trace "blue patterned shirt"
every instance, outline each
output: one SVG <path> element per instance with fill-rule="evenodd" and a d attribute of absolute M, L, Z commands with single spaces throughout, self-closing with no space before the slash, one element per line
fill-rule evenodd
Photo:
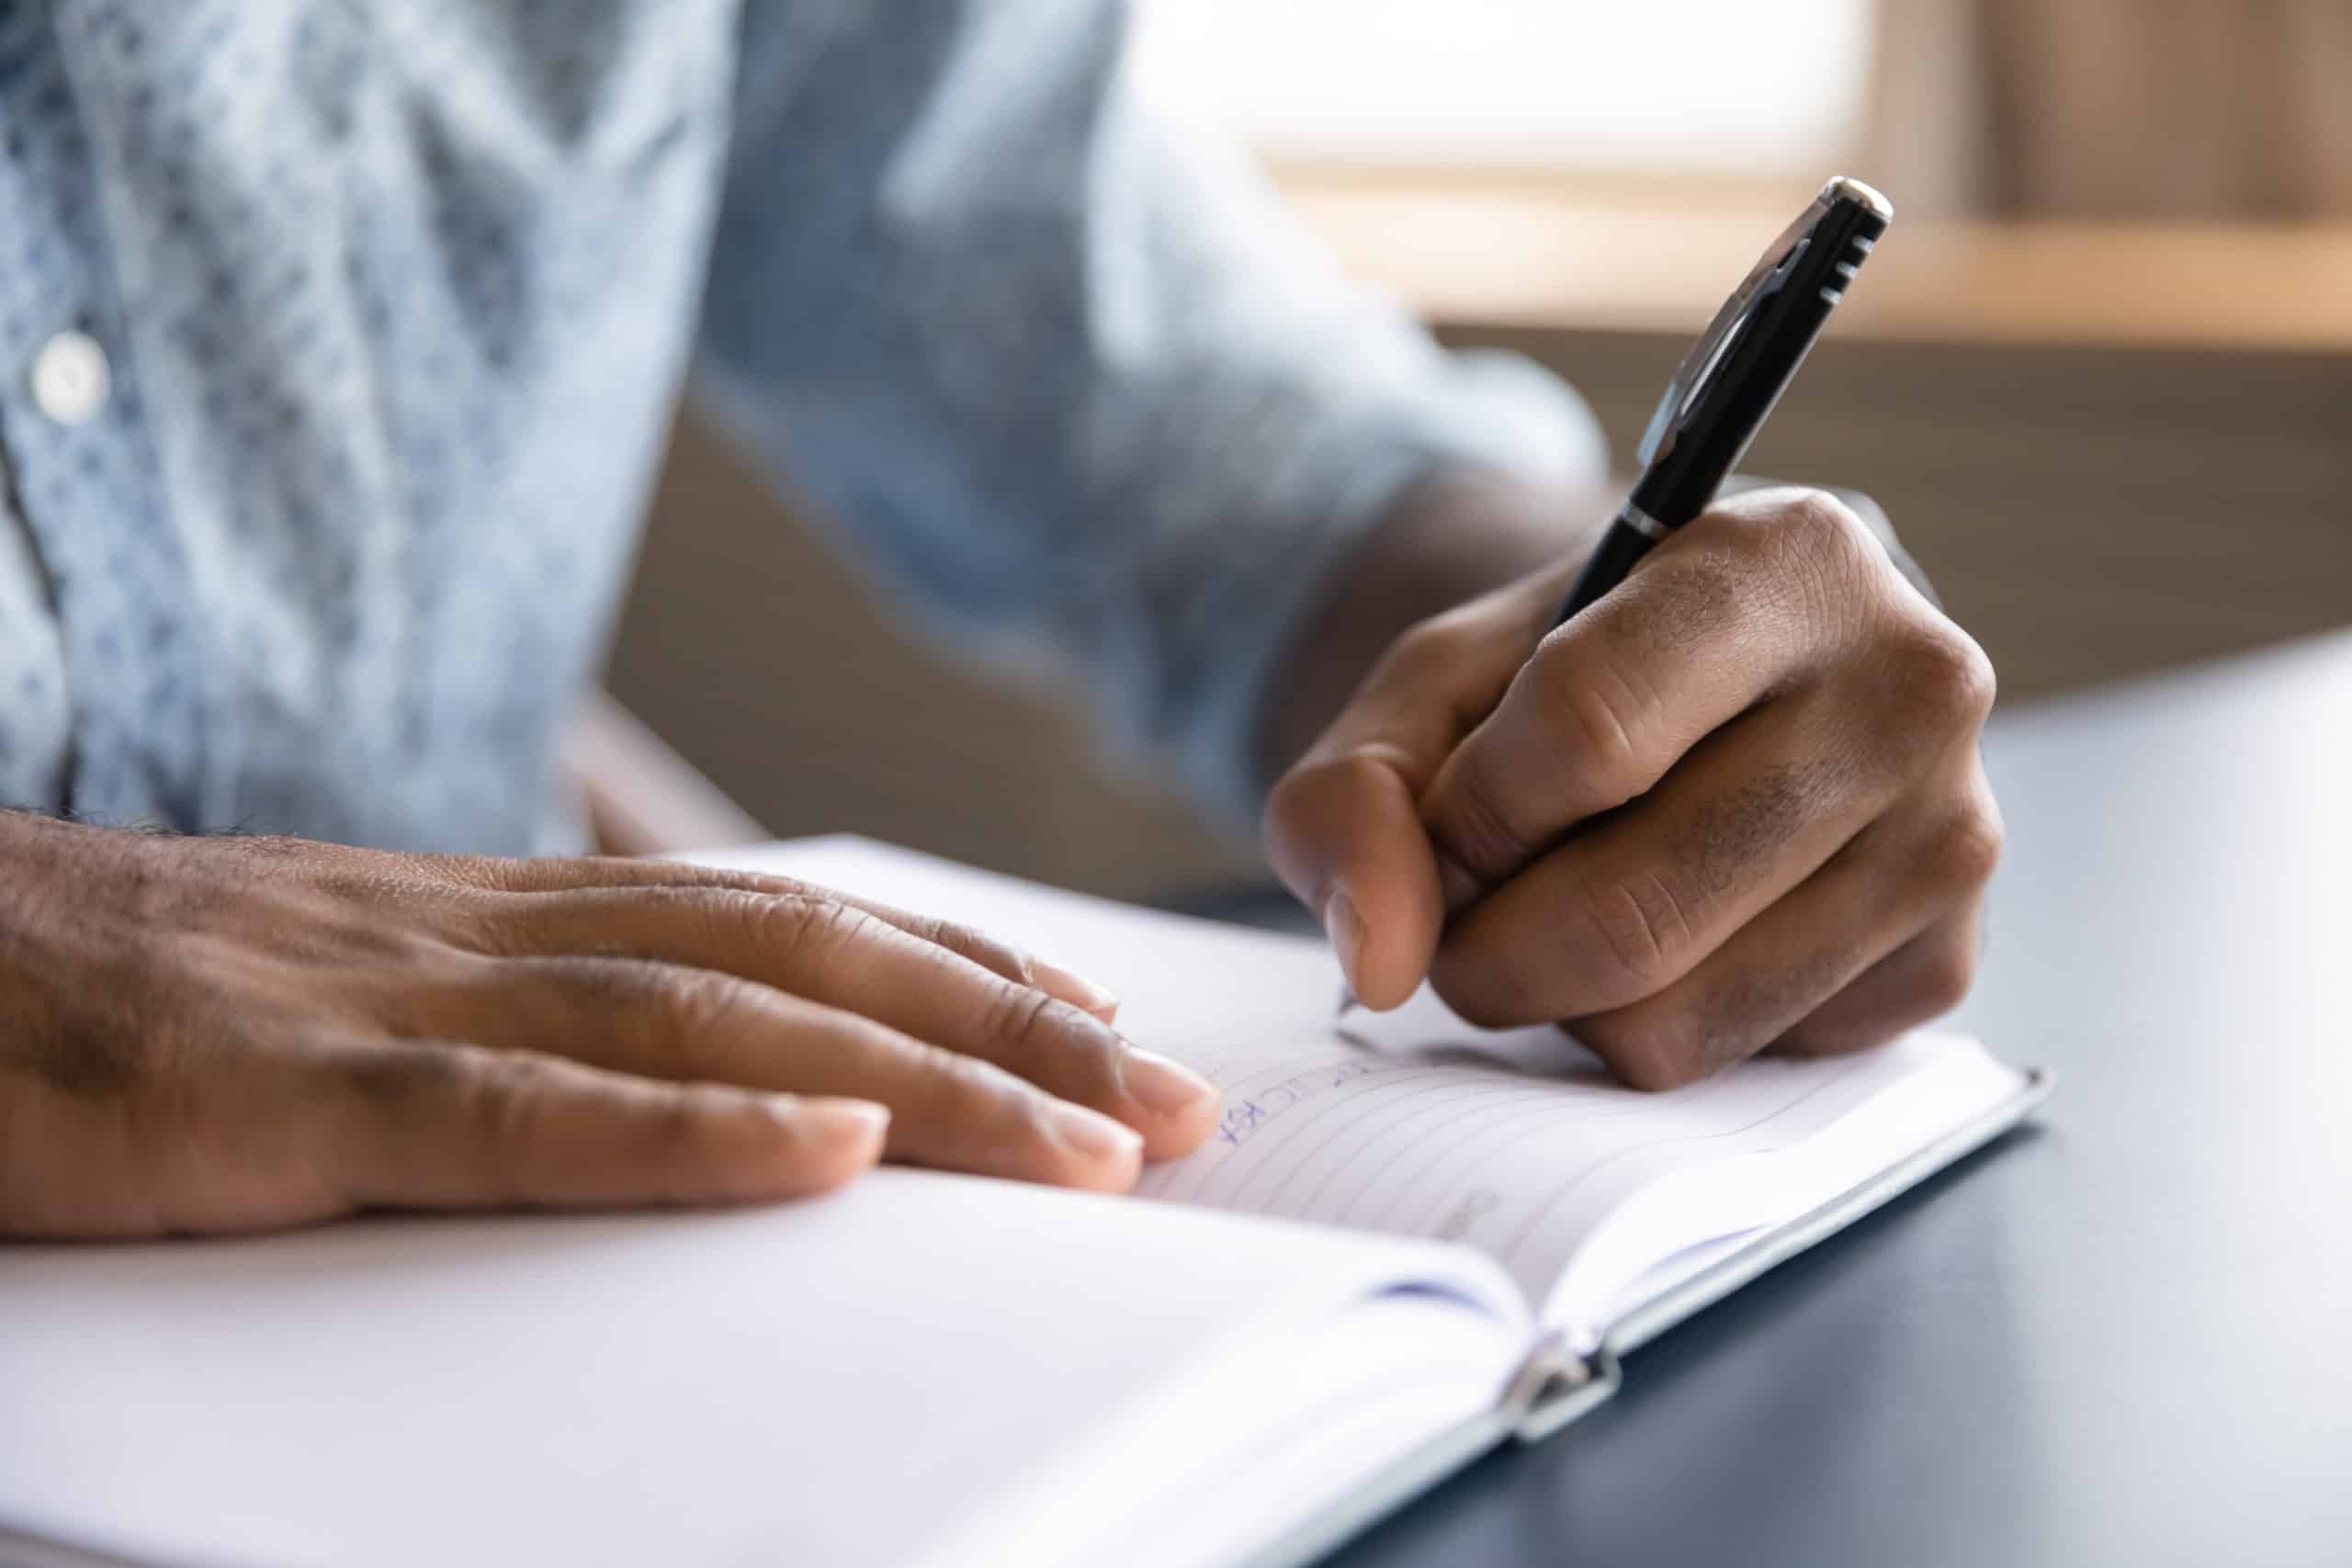
<path fill-rule="evenodd" d="M 1445 355 L 1390 307 L 1344 285 L 1292 231 L 1248 169 L 1142 102 L 1123 63 L 1125 13 L 1098 0 L 0 0 L 0 803 L 202 829 L 237 826 L 365 843 L 518 852 L 573 842 L 552 781 L 555 737 L 600 654 L 669 412 L 688 372 L 722 428 L 840 528 L 856 555 L 961 634 L 1044 643 L 1073 664 L 1120 739 L 1175 754 L 1210 799 L 1245 799 L 1252 715 L 1285 628 L 1399 487 L 1440 464 L 1591 473 L 1600 448 L 1581 406 L 1524 365 Z"/>

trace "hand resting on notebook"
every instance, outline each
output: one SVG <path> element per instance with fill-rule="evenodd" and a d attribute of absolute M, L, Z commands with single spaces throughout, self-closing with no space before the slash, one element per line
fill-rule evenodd
<path fill-rule="evenodd" d="M 1066 1185 L 1123 1190 L 1142 1161 L 1190 1151 L 1215 1127 L 1215 1091 L 1187 1069 L 1131 1047 L 1107 1024 L 1116 1004 L 1089 983 L 975 932 L 782 879 L 638 861 L 471 859 L 394 854 L 286 840 L 164 838 L 0 812 L 0 1235 L 133 1235 L 267 1228 L 374 1207 L 598 1206 L 781 1198 L 838 1186 L 880 1157 Z"/>
<path fill-rule="evenodd" d="M 1977 752 L 1994 676 L 1979 648 L 1910 583 L 1855 510 L 1824 492 L 1778 488 L 1730 498 L 1654 549 L 1615 592 L 1546 636 L 1581 560 L 1565 560 L 1406 631 L 1272 795 L 1265 819 L 1269 854 L 1289 887 L 1323 919 L 1360 999 L 1382 1010 L 1403 1003 L 1426 976 L 1463 1017 L 1497 1027 L 1564 1021 L 1627 1082 L 1657 1089 L 1686 1083 L 1770 1046 L 1835 1053 L 1876 1044 L 1955 1005 L 1973 976 L 1982 893 L 1999 851 L 2000 822 Z M 1390 558 L 1428 564 L 1447 541 L 1523 540 L 1535 530 L 1508 518 L 1540 513 L 1556 542 L 1565 506 L 1487 485 L 1445 491 L 1401 523 L 1422 539 Z M 1377 546 L 1359 575 L 1382 572 Z"/>

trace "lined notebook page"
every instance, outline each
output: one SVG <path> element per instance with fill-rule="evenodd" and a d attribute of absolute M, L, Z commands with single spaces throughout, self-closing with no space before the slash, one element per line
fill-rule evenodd
<path fill-rule="evenodd" d="M 1633 1194 L 1671 1173 L 1780 1154 L 1817 1137 L 1836 1122 L 1973 1043 L 1917 1035 L 1886 1050 L 1835 1061 L 1761 1061 L 1671 1095 L 1630 1092 L 1589 1065 L 1542 1075 L 1467 1062 L 1452 1043 L 1422 1051 L 1361 1041 L 1363 1035 L 1412 1035 L 1385 1018 L 1351 1030 L 1360 1042 L 1261 1043 L 1200 1055 L 1227 1095 L 1220 1133 L 1202 1152 L 1148 1173 L 1139 1190 L 1157 1199 L 1289 1217 L 1327 1225 L 1467 1242 L 1500 1260 L 1535 1302 L 1544 1300 L 1576 1252 Z M 1657 1238 L 1658 1253 L 1783 1216 L 1740 1203 L 1734 1185 L 1708 1231 Z M 1430 1038 L 1460 1040 L 1460 1024 Z M 1424 998 L 1430 1014 L 1451 1017 Z"/>
<path fill-rule="evenodd" d="M 1747 1167 L 1806 1142 L 1869 1100 L 1964 1056 L 1978 1099 L 1999 1094 L 2013 1079 L 1969 1040 L 1919 1034 L 1883 1050 L 1834 1061 L 1758 1061 L 1683 1091 L 1649 1096 L 1617 1086 L 1590 1056 L 1551 1028 L 1487 1034 L 1463 1024 L 1426 992 L 1395 1014 L 1333 1018 L 1340 973 L 1322 943 L 1169 916 L 1052 890 L 854 839 L 824 839 L 729 854 L 726 862 L 784 873 L 976 924 L 1113 987 L 1124 999 L 1119 1026 L 1134 1039 L 1205 1070 L 1226 1095 L 1219 1133 L 1198 1153 L 1148 1171 L 1137 1190 L 1151 1199 L 1293 1218 L 1317 1224 L 1468 1243 L 1499 1260 L 1535 1302 L 1546 1299 L 1572 1254 L 1632 1193 L 1671 1173 L 1728 1163 Z M 1768 1217 L 1742 1214 L 1735 1190 L 1723 1200 L 1722 1225 L 1761 1224 Z M 1917 1147 L 1937 1129 L 1908 1125 L 1891 1129 L 1897 1143 Z M 1982 1106 L 1952 1102 L 1954 1124 Z"/>

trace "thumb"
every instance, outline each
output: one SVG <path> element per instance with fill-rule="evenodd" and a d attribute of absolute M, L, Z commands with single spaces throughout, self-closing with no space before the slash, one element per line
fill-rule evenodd
<path fill-rule="evenodd" d="M 1417 770 L 1375 747 L 1304 760 L 1278 784 L 1268 802 L 1264 828 L 1269 859 L 1286 887 L 1322 920 L 1351 987 L 1363 1004 L 1380 1010 L 1399 1005 L 1416 990 L 1432 962 L 1445 916 L 1436 863 L 1407 773 Z"/>
<path fill-rule="evenodd" d="M 1359 1000 L 1379 1010 L 1403 1004 L 1425 978 L 1443 929 L 1447 907 L 1438 856 L 1418 802 L 1465 735 L 1495 707 L 1525 659 L 1548 606 L 1558 599 L 1555 567 L 1420 623 L 1396 639 L 1317 744 L 1275 784 L 1263 817 L 1268 859 L 1286 886 L 1321 919 Z"/>

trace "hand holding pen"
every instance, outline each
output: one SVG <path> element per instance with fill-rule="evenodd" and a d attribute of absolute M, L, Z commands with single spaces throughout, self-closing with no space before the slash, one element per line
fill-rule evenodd
<path fill-rule="evenodd" d="M 1999 847 L 1999 819 L 1976 752 L 1994 683 L 1982 650 L 1910 584 L 1852 509 L 1817 491 L 1755 491 L 1708 507 L 1886 224 L 1885 203 L 1856 182 L 1837 180 L 1774 244 L 1679 370 L 1643 444 L 1644 473 L 1598 549 L 1415 626 L 1399 637 L 1331 726 L 1275 786 L 1266 813 L 1267 850 L 1284 883 L 1323 919 L 1354 992 L 1374 1009 L 1396 1006 L 1427 977 L 1463 1016 L 1488 1025 L 1561 1021 L 1630 1082 L 1658 1089 L 1688 1082 L 1768 1047 L 1826 1053 L 1872 1045 L 1952 1006 L 1973 973 L 1983 890 Z"/>

